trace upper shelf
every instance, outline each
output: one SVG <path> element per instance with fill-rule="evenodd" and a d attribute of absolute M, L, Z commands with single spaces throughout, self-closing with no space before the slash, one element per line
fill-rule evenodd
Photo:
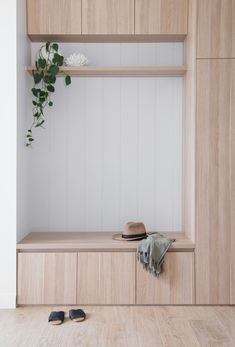
<path fill-rule="evenodd" d="M 113 67 L 95 66 L 80 66 L 76 67 L 72 66 L 61 66 L 59 75 L 62 76 L 65 74 L 68 74 L 73 77 L 78 76 L 83 76 L 81 77 L 90 76 L 94 76 L 92 77 L 101 76 L 141 76 L 145 77 L 146 76 L 150 77 L 157 76 L 183 76 L 187 70 L 186 66 L 139 66 L 135 67 L 131 66 L 126 67 L 120 66 Z M 33 66 L 28 66 L 27 71 L 31 74 L 34 68 Z"/>

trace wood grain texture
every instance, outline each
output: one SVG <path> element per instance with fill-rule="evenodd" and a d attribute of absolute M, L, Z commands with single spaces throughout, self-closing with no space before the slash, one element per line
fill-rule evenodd
<path fill-rule="evenodd" d="M 9 310 L 0 310 L 0 346 L 14 347 L 18 346 L 23 347 L 33 346 L 37 347 L 48 346 L 53 347 L 64 346 L 75 347 L 79 346 L 84 347 L 118 347 L 122 346 L 135 347 L 167 347 L 207 347 L 212 346 L 235 347 L 235 334 L 234 330 L 235 320 L 235 307 L 187 307 L 183 306 L 171 307 L 148 306 L 140 307 L 105 307 L 81 306 L 87 314 L 87 319 L 80 324 L 71 323 L 66 313 L 65 323 L 58 327 L 52 327 L 47 323 L 47 318 L 52 310 L 63 310 L 67 312 L 74 307 L 66 306 L 52 307 L 46 306 L 42 307 L 21 307 Z"/>
<path fill-rule="evenodd" d="M 76 35 L 81 34 L 81 0 L 27 0 L 27 8 L 28 30 L 28 35 Z"/>
<path fill-rule="evenodd" d="M 21 253 L 18 256 L 18 287 L 17 304 L 76 304 L 76 273 L 77 257 L 75 253 L 29 253 L 25 254 Z"/>
<path fill-rule="evenodd" d="M 46 250 L 50 249 L 59 250 L 87 250 L 97 250 L 130 251 L 135 252 L 139 241 L 118 241 L 112 239 L 113 232 L 31 232 L 17 244 L 17 250 Z M 175 251 L 179 250 L 192 251 L 196 245 L 182 233 L 178 232 L 161 233 L 177 239 L 176 240 L 168 251 Z"/>
<path fill-rule="evenodd" d="M 109 35 L 118 34 L 134 34 L 134 0 L 82 0 L 82 34 L 85 35 L 89 34 L 94 35 L 101 35 L 105 34 Z"/>
<path fill-rule="evenodd" d="M 188 0 L 135 0 L 135 34 L 176 34 L 187 35 L 187 24 L 188 8 L 187 6 Z"/>
<path fill-rule="evenodd" d="M 136 265 L 134 253 L 102 252 L 88 252 L 84 253 L 78 253 L 77 284 L 77 304 L 135 304 L 135 267 Z"/>
<path fill-rule="evenodd" d="M 137 304 L 165 304 L 169 305 L 172 304 L 194 304 L 194 253 L 167 253 L 164 265 L 164 271 L 160 274 L 159 278 L 157 278 L 145 270 L 143 268 L 141 263 L 137 262 L 137 273 L 136 296 Z"/>
<path fill-rule="evenodd" d="M 195 124 L 196 102 L 196 34 L 197 36 L 196 27 L 197 2 L 194 0 L 189 0 L 188 5 L 188 34 L 185 41 L 185 60 L 187 63 L 187 71 L 184 80 L 184 98 L 183 121 L 183 183 L 183 206 L 182 210 L 183 214 L 183 229 L 188 238 L 195 241 Z"/>
<path fill-rule="evenodd" d="M 183 76 L 186 72 L 187 69 L 186 66 L 173 66 L 175 67 L 167 66 L 158 67 L 156 66 L 130 66 L 126 67 L 122 66 L 109 67 L 93 66 L 85 66 L 73 67 L 64 66 L 60 67 L 60 71 L 59 76 L 64 77 L 64 73 L 68 74 L 73 77 L 80 76 L 86 77 L 87 76 L 97 77 L 98 76 L 112 76 L 110 77 L 119 76 L 133 76 L 137 77 L 144 76 L 142 77 L 150 76 L 148 77 L 159 76 Z M 26 69 L 31 74 L 35 68 L 31 66 Z"/>
<path fill-rule="evenodd" d="M 29 37 L 32 42 L 45 42 L 49 41 L 68 42 L 74 43 L 77 42 L 100 43 L 122 43 L 126 42 L 128 43 L 139 42 L 141 43 L 146 42 L 150 42 L 154 43 L 159 42 L 184 42 L 186 34 L 180 35 L 175 34 L 167 35 L 147 35 L 149 34 L 143 35 L 132 35 L 134 34 L 126 35 L 125 34 L 119 35 L 109 35 L 105 34 L 101 35 L 72 35 L 74 34 L 66 35 L 62 34 L 58 35 L 54 34 L 53 35 L 45 34 L 30 34 Z"/>
<path fill-rule="evenodd" d="M 197 58 L 235 58 L 235 0 L 198 0 L 198 29 L 197 52 Z"/>
<path fill-rule="evenodd" d="M 234 189 L 235 173 L 234 164 L 235 148 L 234 144 L 235 138 L 235 60 L 199 60 L 197 64 L 197 106 L 196 129 L 196 241 L 196 304 L 225 304 L 234 303 L 234 290 L 235 286 L 234 267 L 234 241 L 235 237 L 234 218 L 235 198 Z"/>

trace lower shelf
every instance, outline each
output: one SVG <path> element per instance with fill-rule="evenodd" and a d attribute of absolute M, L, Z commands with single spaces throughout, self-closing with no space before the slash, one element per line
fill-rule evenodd
<path fill-rule="evenodd" d="M 113 67 L 101 66 L 61 66 L 60 69 L 59 76 L 65 76 L 66 73 L 73 77 L 79 76 L 83 77 L 114 76 L 142 76 L 146 77 L 159 76 L 183 76 L 187 70 L 186 66 L 135 66 L 137 67 L 129 66 L 117 66 Z M 28 66 L 27 70 L 31 75 L 35 67 Z"/>

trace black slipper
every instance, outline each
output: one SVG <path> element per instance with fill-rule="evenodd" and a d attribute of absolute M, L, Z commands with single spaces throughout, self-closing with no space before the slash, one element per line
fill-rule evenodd
<path fill-rule="evenodd" d="M 65 313 L 62 311 L 52 311 L 49 316 L 48 321 L 50 324 L 55 325 L 59 325 L 63 323 L 64 319 L 64 317 Z"/>
<path fill-rule="evenodd" d="M 71 309 L 69 312 L 69 317 L 72 321 L 77 322 L 79 322 L 85 320 L 86 316 L 85 312 L 81 309 Z"/>

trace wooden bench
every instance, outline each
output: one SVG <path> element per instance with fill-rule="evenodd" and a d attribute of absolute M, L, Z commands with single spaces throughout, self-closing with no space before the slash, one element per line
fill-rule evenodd
<path fill-rule="evenodd" d="M 49 304 L 72 304 L 110 304 L 114 305 L 131 304 L 194 304 L 194 243 L 182 233 L 163 233 L 177 238 L 167 253 L 163 272 L 158 279 L 144 270 L 136 259 L 136 248 L 139 241 L 117 241 L 112 239 L 112 233 L 108 232 L 37 232 L 29 234 L 17 244 L 18 258 L 18 290 L 17 301 L 18 305 Z"/>

